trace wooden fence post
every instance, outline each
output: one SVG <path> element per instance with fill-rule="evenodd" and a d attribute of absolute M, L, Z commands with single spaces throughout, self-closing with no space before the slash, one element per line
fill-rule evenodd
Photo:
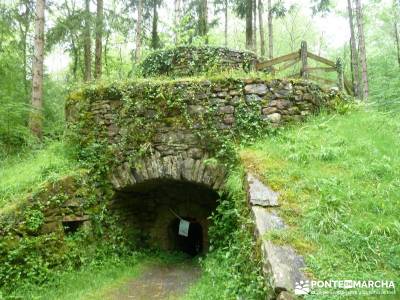
<path fill-rule="evenodd" d="M 301 68 L 300 75 L 303 78 L 308 79 L 308 73 L 307 66 L 308 68 L 307 55 L 307 43 L 306 41 L 302 41 L 301 44 L 300 54 L 302 66 Z"/>
<path fill-rule="evenodd" d="M 343 62 L 341 58 L 339 56 L 336 61 L 336 66 L 338 77 L 338 87 L 341 92 L 344 88 L 344 71 Z"/>

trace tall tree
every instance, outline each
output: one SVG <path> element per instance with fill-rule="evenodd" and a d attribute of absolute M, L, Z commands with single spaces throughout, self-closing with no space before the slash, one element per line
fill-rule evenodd
<path fill-rule="evenodd" d="M 227 47 L 228 45 L 228 0 L 224 0 L 224 33 L 224 46 Z"/>
<path fill-rule="evenodd" d="M 198 32 L 200 36 L 205 37 L 205 42 L 208 43 L 208 37 L 207 39 L 208 29 L 208 0 L 200 0 L 199 3 L 198 13 L 199 17 L 198 24 Z"/>
<path fill-rule="evenodd" d="M 367 99 L 369 94 L 368 79 L 367 63 L 366 56 L 365 38 L 364 29 L 364 24 L 362 7 L 361 0 L 355 0 L 356 6 L 356 14 L 358 33 L 358 42 L 360 58 L 361 65 L 362 85 L 362 97 L 363 99 Z"/>
<path fill-rule="evenodd" d="M 32 99 L 31 97 L 32 112 L 30 113 L 29 126 L 32 133 L 37 137 L 41 138 L 43 133 L 43 75 L 44 53 L 44 35 L 45 13 L 45 0 L 36 0 L 36 7 L 35 11 L 36 15 L 35 20 L 35 29 L 34 52 L 33 62 L 32 69 Z"/>
<path fill-rule="evenodd" d="M 153 11 L 152 22 L 152 28 L 151 41 L 151 45 L 152 49 L 155 49 L 160 48 L 160 39 L 158 33 L 158 6 L 160 5 L 160 1 L 158 0 L 152 0 L 152 7 Z"/>
<path fill-rule="evenodd" d="M 245 8 L 246 28 L 246 49 L 251 50 L 253 49 L 253 0 L 245 0 Z"/>
<path fill-rule="evenodd" d="M 263 0 L 258 0 L 258 10 L 259 24 L 260 42 L 260 48 L 261 56 L 264 57 L 265 57 L 265 38 L 264 34 L 263 17 L 264 8 L 263 5 Z"/>
<path fill-rule="evenodd" d="M 20 38 L 19 43 L 19 48 L 21 49 L 23 70 L 24 87 L 26 95 L 30 94 L 29 93 L 29 82 L 27 77 L 28 69 L 28 65 L 27 67 L 28 61 L 28 35 L 31 24 L 32 9 L 31 8 L 31 1 L 27 0 L 20 1 L 16 10 L 16 21 L 18 26 Z"/>
<path fill-rule="evenodd" d="M 360 95 L 360 86 L 359 73 L 360 75 L 359 68 L 359 64 L 358 53 L 355 34 L 354 25 L 353 15 L 352 0 L 347 0 L 348 4 L 348 11 L 350 30 L 350 43 L 351 59 L 352 73 L 354 92 L 354 96 L 359 97 Z"/>
<path fill-rule="evenodd" d="M 397 60 L 400 68 L 400 46 L 399 27 L 400 9 L 400 0 L 394 0 L 393 4 L 394 8 L 394 25 L 393 23 L 394 29 L 394 34 L 396 47 L 397 53 Z"/>
<path fill-rule="evenodd" d="M 253 4 L 252 2 L 253 8 L 253 51 L 256 52 L 257 52 L 257 0 L 253 0 Z"/>
<path fill-rule="evenodd" d="M 271 60 L 273 57 L 273 15 L 272 4 L 272 0 L 268 0 L 268 55 Z"/>
<path fill-rule="evenodd" d="M 92 61 L 91 48 L 91 33 L 90 22 L 91 18 L 90 9 L 90 0 L 85 0 L 85 16 L 84 45 L 84 80 L 86 81 L 90 81 L 91 79 L 91 72 L 92 74 L 91 65 Z"/>
<path fill-rule="evenodd" d="M 222 12 L 222 13 L 224 17 L 224 32 L 223 30 L 224 38 L 224 46 L 227 47 L 228 45 L 228 15 L 229 1 L 227 0 L 214 0 L 213 2 L 215 6 L 215 8 L 214 12 L 217 14 Z"/>
<path fill-rule="evenodd" d="M 96 28 L 95 49 L 95 71 L 94 75 L 95 79 L 97 79 L 101 78 L 102 72 L 102 45 L 103 23 L 103 0 L 97 0 L 97 7 L 96 24 Z"/>
<path fill-rule="evenodd" d="M 174 41 L 176 45 L 178 42 L 178 38 L 179 32 L 178 28 L 180 23 L 181 13 L 181 0 L 174 0 L 174 30 L 175 32 Z"/>
<path fill-rule="evenodd" d="M 139 0 L 138 2 L 137 13 L 136 35 L 136 40 L 135 57 L 135 61 L 138 62 L 140 60 L 141 48 L 142 27 L 143 7 L 143 0 Z"/>

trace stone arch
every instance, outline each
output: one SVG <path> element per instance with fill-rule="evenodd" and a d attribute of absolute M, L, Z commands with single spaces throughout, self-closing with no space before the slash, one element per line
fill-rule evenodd
<path fill-rule="evenodd" d="M 139 160 L 133 164 L 126 162 L 118 166 L 111 172 L 110 177 L 111 182 L 115 190 L 121 190 L 131 185 L 154 179 L 170 179 L 179 180 L 201 184 L 206 186 L 216 191 L 220 190 L 224 184 L 225 178 L 227 171 L 224 165 L 217 163 L 213 160 L 210 160 L 207 154 L 200 158 L 196 159 L 189 157 L 185 152 L 174 155 L 162 156 L 157 152 L 149 156 Z"/>
<path fill-rule="evenodd" d="M 209 245 L 208 230 L 210 223 L 208 218 L 216 208 L 220 195 L 210 186 L 200 183 L 180 179 L 166 178 L 159 178 L 155 179 L 149 179 L 124 186 L 115 192 L 114 198 L 111 202 L 110 208 L 117 216 L 123 227 L 136 234 L 145 246 L 152 246 L 166 250 L 181 251 L 193 256 L 207 250 Z M 189 235 L 186 239 L 178 236 L 178 228 L 175 223 L 182 219 L 190 222 L 189 230 Z M 194 251 L 194 242 L 201 243 L 198 252 Z M 196 230 L 190 230 L 194 226 Z"/>

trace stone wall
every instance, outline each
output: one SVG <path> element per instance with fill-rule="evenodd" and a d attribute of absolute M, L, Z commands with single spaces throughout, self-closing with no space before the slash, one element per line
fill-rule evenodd
<path fill-rule="evenodd" d="M 86 89 L 77 94 L 72 94 L 67 103 L 67 114 L 70 128 L 77 134 L 77 138 L 82 148 L 102 145 L 104 151 L 112 151 L 110 163 L 111 167 L 110 178 L 116 189 L 122 189 L 127 186 L 150 179 L 167 178 L 197 182 L 218 190 L 223 183 L 225 172 L 224 164 L 217 163 L 209 164 L 210 159 L 219 156 L 226 140 L 239 139 L 245 134 L 254 135 L 269 128 L 303 120 L 309 115 L 317 113 L 322 107 L 331 105 L 338 97 L 336 91 L 327 92 L 309 82 L 289 80 L 237 79 L 227 79 L 154 82 L 148 81 Z"/>
<path fill-rule="evenodd" d="M 248 71 L 253 69 L 257 60 L 257 56 L 251 52 L 234 50 L 221 47 L 198 47 L 183 46 L 174 48 L 155 51 L 148 55 L 141 65 L 142 73 L 146 77 L 166 75 L 175 77 L 190 76 L 201 74 L 211 71 L 213 72 L 231 69 L 238 69 Z"/>

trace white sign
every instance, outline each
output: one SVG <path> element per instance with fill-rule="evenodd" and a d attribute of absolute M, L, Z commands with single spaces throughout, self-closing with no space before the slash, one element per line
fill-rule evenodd
<path fill-rule="evenodd" d="M 189 222 L 185 220 L 181 219 L 180 221 L 179 228 L 179 232 L 178 234 L 182 236 L 188 237 L 189 228 L 190 222 Z"/>

